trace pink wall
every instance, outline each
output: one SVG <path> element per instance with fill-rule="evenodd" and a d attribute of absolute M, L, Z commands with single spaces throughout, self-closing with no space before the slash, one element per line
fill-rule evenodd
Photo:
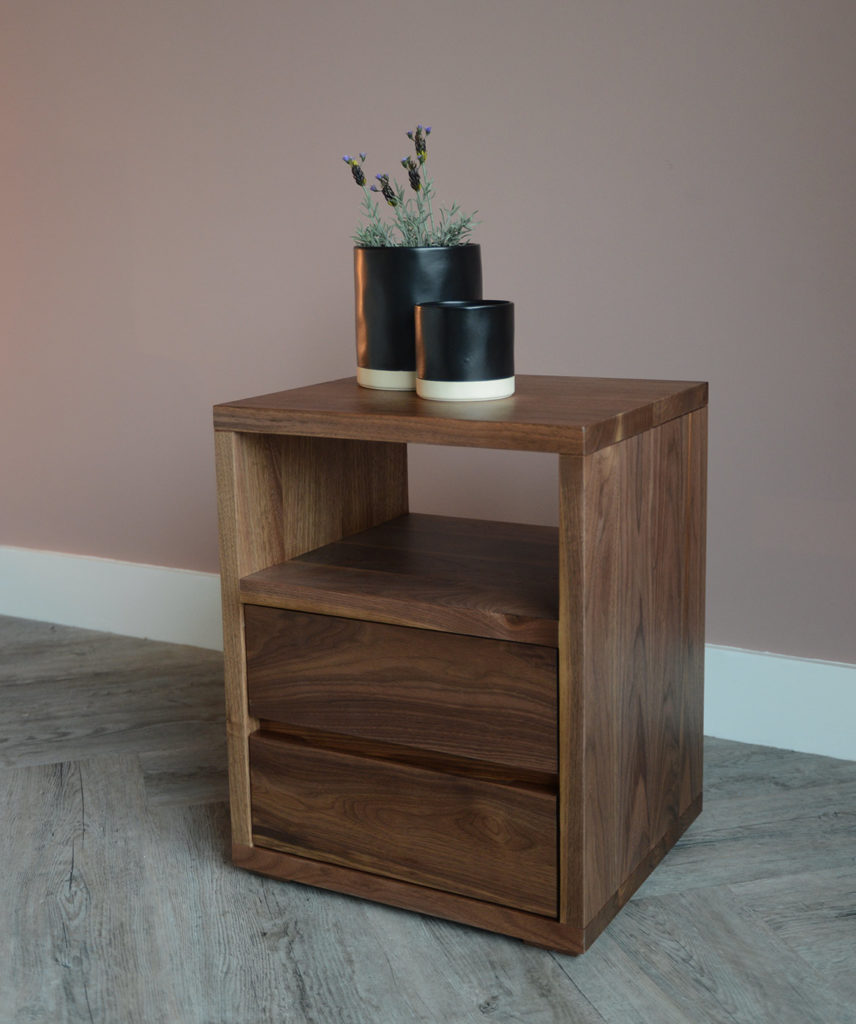
<path fill-rule="evenodd" d="M 711 381 L 708 639 L 724 644 L 856 663 L 856 469 L 850 411 L 856 374 L 856 209 L 855 198 L 856 5 L 850 0 L 778 0 L 774 3 L 598 0 L 424 0 L 298 3 L 285 0 L 3 0 L 0 17 L 0 543 L 207 570 L 217 568 L 210 407 L 214 402 L 349 374 L 353 366 L 350 238 L 360 197 L 339 157 L 365 149 L 372 171 L 392 168 L 408 147 L 402 132 L 417 120 L 433 124 L 431 158 L 439 196 L 478 209 L 488 292 L 517 302 L 519 371 L 703 379 Z M 469 453 L 415 450 L 413 507 L 550 522 L 555 508 L 553 462 L 495 453 L 474 464 Z"/>

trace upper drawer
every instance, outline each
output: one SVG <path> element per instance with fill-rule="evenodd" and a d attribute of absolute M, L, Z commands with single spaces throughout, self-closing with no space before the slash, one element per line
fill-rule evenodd
<path fill-rule="evenodd" d="M 254 717 L 388 742 L 511 766 L 552 773 L 557 771 L 557 651 L 551 648 L 248 605 L 245 614 L 249 710 Z"/>

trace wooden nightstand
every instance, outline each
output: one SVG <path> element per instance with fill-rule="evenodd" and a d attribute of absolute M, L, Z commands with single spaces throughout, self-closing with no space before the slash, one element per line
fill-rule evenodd
<path fill-rule="evenodd" d="M 519 376 L 515 397 L 493 402 L 460 404 L 424 402 L 411 393 L 366 391 L 349 378 L 215 407 L 233 856 L 241 867 L 494 930 L 574 954 L 588 946 L 701 810 L 702 777 L 707 385 L 702 383 Z M 556 453 L 559 528 L 411 514 L 408 507 L 407 443 Z"/>

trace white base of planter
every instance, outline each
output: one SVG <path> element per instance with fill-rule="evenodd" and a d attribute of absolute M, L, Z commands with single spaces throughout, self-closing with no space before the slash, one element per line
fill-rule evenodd
<path fill-rule="evenodd" d="M 472 401 L 495 400 L 511 396 L 515 389 L 515 376 L 507 378 L 481 381 L 448 381 L 417 379 L 416 384 L 417 395 L 424 399 L 440 401 Z"/>
<path fill-rule="evenodd" d="M 357 367 L 357 381 L 360 386 L 368 388 L 386 390 L 414 390 L 416 383 L 416 371 L 389 371 Z"/>

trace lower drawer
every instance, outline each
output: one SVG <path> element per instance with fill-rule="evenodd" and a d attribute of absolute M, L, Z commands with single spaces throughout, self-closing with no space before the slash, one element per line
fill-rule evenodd
<path fill-rule="evenodd" d="M 259 732 L 250 738 L 253 843 L 553 917 L 557 910 L 557 811 L 555 794 L 541 789 L 508 786 L 309 746 Z"/>

